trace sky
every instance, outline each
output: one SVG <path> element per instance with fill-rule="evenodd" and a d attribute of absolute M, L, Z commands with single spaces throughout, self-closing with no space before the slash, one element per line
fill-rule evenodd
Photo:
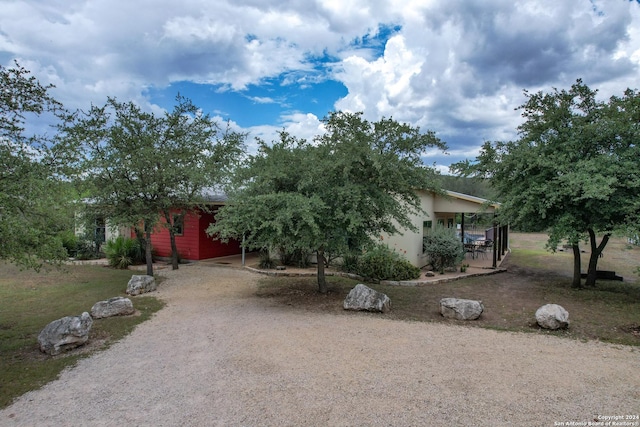
<path fill-rule="evenodd" d="M 362 112 L 372 122 L 387 116 L 433 132 L 448 145 L 447 154 L 435 149 L 424 153 L 424 162 L 447 174 L 450 163 L 475 158 L 483 141 L 514 140 L 522 119 L 517 107 L 525 102 L 524 89 L 533 92 L 569 88 L 579 77 L 604 99 L 640 87 L 640 2 L 636 0 L 530 0 L 518 2 L 495 0 L 110 0 L 0 0 L 0 64 L 11 67 L 15 59 L 43 83 L 56 85 L 51 94 L 69 109 L 87 109 L 92 105 L 103 105 L 109 97 L 135 102 L 147 110 L 159 113 L 172 109 L 177 93 L 189 98 L 206 113 L 242 132 L 247 132 L 249 151 L 255 149 L 255 137 L 272 142 L 280 129 L 307 140 L 323 132 L 322 118 L 332 111 Z"/>

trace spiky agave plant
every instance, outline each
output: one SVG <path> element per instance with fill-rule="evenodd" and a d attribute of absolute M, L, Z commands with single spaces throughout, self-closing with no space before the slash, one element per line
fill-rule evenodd
<path fill-rule="evenodd" d="M 137 240 L 132 239 L 119 236 L 115 240 L 111 240 L 106 243 L 105 250 L 109 265 L 112 267 L 120 269 L 125 269 L 139 260 L 141 256 L 142 251 Z"/>

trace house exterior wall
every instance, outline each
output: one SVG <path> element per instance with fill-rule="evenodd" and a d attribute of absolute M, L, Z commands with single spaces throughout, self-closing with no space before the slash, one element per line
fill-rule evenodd
<path fill-rule="evenodd" d="M 198 228 L 199 224 L 197 214 L 195 213 L 189 213 L 184 217 L 183 233 L 176 236 L 176 244 L 178 252 L 181 258 L 186 259 L 197 259 L 198 251 L 199 247 L 198 242 Z M 159 224 L 153 232 L 151 236 L 151 241 L 153 249 L 154 255 L 161 257 L 171 257 L 171 248 L 169 231 L 166 226 L 166 220 L 162 218 Z"/>
<path fill-rule="evenodd" d="M 492 206 L 484 206 L 477 201 L 467 200 L 455 197 L 445 197 L 438 195 L 431 195 L 434 199 L 434 213 L 449 213 L 453 214 L 458 213 L 476 213 L 480 212 L 487 213 L 491 213 L 495 212 L 495 208 Z"/>
<path fill-rule="evenodd" d="M 106 242 L 114 240 L 118 237 L 127 237 L 127 238 L 131 237 L 131 227 L 115 226 L 110 224 L 108 219 L 107 221 L 106 219 L 105 240 Z"/>
<path fill-rule="evenodd" d="M 222 242 L 209 236 L 206 231 L 210 224 L 215 222 L 215 211 L 212 213 L 202 213 L 199 219 L 199 231 L 198 235 L 200 252 L 199 253 L 200 259 L 204 259 L 239 254 L 242 252 L 240 242 L 231 239 L 227 244 Z"/>
<path fill-rule="evenodd" d="M 100 239 L 104 238 L 103 243 L 114 240 L 118 237 L 131 237 L 131 231 L 129 227 L 124 227 L 115 225 L 110 222 L 109 219 L 100 218 L 92 225 L 93 229 L 91 233 L 92 239 L 98 238 L 100 235 Z M 82 214 L 76 212 L 75 219 L 75 227 L 74 231 L 75 235 L 81 237 L 85 235 L 87 226 L 86 222 L 83 218 Z"/>
<path fill-rule="evenodd" d="M 427 258 L 423 255 L 423 238 L 424 232 L 423 230 L 425 222 L 431 221 L 433 227 L 436 221 L 434 209 L 434 197 L 433 193 L 420 190 L 417 195 L 420 197 L 420 205 L 426 214 L 415 214 L 410 217 L 412 222 L 418 229 L 417 233 L 410 230 L 403 230 L 402 234 L 386 235 L 381 236 L 382 242 L 386 244 L 392 249 L 401 254 L 410 262 L 415 266 L 422 267 L 428 262 Z"/>
<path fill-rule="evenodd" d="M 418 228 L 417 232 L 403 229 L 402 234 L 380 236 L 382 242 L 386 243 L 391 248 L 402 254 L 409 262 L 418 267 L 422 267 L 428 264 L 429 260 L 423 253 L 423 238 L 428 228 L 433 228 L 439 223 L 446 227 L 456 227 L 455 213 L 490 213 L 495 212 L 495 206 L 485 206 L 482 199 L 451 192 L 449 197 L 440 196 L 428 191 L 419 190 L 417 193 L 420 198 L 420 204 L 425 213 L 420 215 L 413 215 L 411 219 L 413 224 Z"/>
<path fill-rule="evenodd" d="M 240 244 L 236 241 L 231 241 L 228 243 L 223 243 L 210 237 L 206 234 L 206 230 L 211 223 L 215 222 L 214 213 L 195 211 L 187 214 L 184 218 L 183 229 L 183 233 L 176 236 L 176 245 L 181 258 L 187 260 L 199 260 L 229 255 L 240 254 L 241 252 Z M 161 257 L 171 257 L 171 252 L 170 237 L 168 229 L 163 225 L 167 222 L 162 218 L 161 224 L 154 232 L 151 237 L 152 244 L 155 255 Z"/>

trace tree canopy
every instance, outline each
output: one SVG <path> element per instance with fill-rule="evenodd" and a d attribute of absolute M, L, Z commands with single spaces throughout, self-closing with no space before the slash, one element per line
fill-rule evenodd
<path fill-rule="evenodd" d="M 236 187 L 231 193 L 227 205 L 221 208 L 208 232 L 220 236 L 223 240 L 234 238 L 244 241 L 248 248 L 284 248 L 292 251 L 297 249 L 315 252 L 317 256 L 319 291 L 324 294 L 327 290 L 324 274 L 325 257 L 330 253 L 345 254 L 352 248 L 360 248 L 382 232 L 394 233 L 404 229 L 415 229 L 409 215 L 420 210 L 420 203 L 415 189 L 438 189 L 436 170 L 424 165 L 421 156 L 428 148 L 436 147 L 442 149 L 447 147 L 431 132 L 421 133 L 419 129 L 388 118 L 371 123 L 358 114 L 334 112 L 324 119 L 325 133 L 316 137 L 312 142 L 298 139 L 282 131 L 279 140 L 270 145 L 260 140 L 258 153 L 249 158 L 247 164 L 238 171 Z"/>
<path fill-rule="evenodd" d="M 38 130 L 44 121 L 43 116 L 48 115 L 57 121 L 63 110 L 62 105 L 49 94 L 52 85 L 44 86 L 27 70 L 17 63 L 11 68 L 0 67 L 0 259 L 7 259 L 23 266 L 37 269 L 45 262 L 56 262 L 67 258 L 60 236 L 61 231 L 69 229 L 72 223 L 71 201 L 73 196 L 72 188 L 64 175 L 63 151 L 56 141 Z"/>
<path fill-rule="evenodd" d="M 513 224 L 532 231 L 549 230 L 548 247 L 554 251 L 561 242 L 566 241 L 572 246 L 574 254 L 574 286 L 581 287 L 579 242 L 588 239 L 591 250 L 586 286 L 595 285 L 598 258 L 613 233 L 638 223 L 640 201 L 637 196 L 640 192 L 640 93 L 629 89 L 620 97 L 611 97 L 607 102 L 597 100 L 595 92 L 579 80 L 568 90 L 554 90 L 549 93 L 525 93 L 528 99 L 520 108 L 526 121 L 518 128 L 520 139 L 508 142 L 485 143 L 479 156 L 472 162 L 467 161 L 454 165 L 454 169 L 465 175 L 489 177 L 502 202 L 500 215 Z M 601 242 L 596 241 L 598 234 L 602 236 Z"/>
<path fill-rule="evenodd" d="M 176 223 L 188 212 L 196 208 L 207 209 L 205 193 L 215 191 L 217 186 L 223 184 L 243 152 L 244 135 L 228 130 L 222 131 L 208 115 L 204 114 L 188 99 L 178 96 L 174 110 L 160 117 L 143 110 L 132 102 L 122 103 L 111 97 L 103 107 L 94 106 L 87 113 L 77 112 L 65 128 L 67 142 L 84 155 L 82 161 L 92 208 L 101 211 L 113 224 L 137 227 L 142 227 L 146 236 L 147 274 L 153 275 L 150 245 L 150 237 L 154 228 L 161 224 L 169 229 L 172 249 L 173 267 L 178 268 L 178 255 L 175 242 Z"/>

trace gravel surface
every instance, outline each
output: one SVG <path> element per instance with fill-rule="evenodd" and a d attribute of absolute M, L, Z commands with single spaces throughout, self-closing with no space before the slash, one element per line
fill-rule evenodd
<path fill-rule="evenodd" d="M 152 319 L 136 328 L 130 336 L 62 373 L 59 379 L 34 392 L 27 393 L 0 413 L 1 426 L 425 426 L 551 426 L 593 422 L 599 416 L 633 416 L 640 413 L 640 350 L 631 347 L 579 342 L 534 334 L 519 334 L 447 325 L 392 321 L 381 315 L 362 313 L 339 315 L 309 313 L 253 296 L 259 276 L 240 270 L 194 264 L 161 273 L 167 277 L 156 294 L 169 304 Z"/>

